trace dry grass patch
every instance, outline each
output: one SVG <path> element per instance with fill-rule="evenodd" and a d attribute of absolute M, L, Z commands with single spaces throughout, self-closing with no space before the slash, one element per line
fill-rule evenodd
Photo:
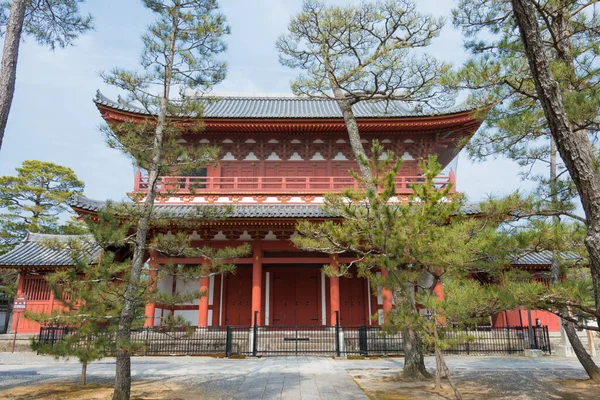
<path fill-rule="evenodd" d="M 390 374 L 391 370 L 387 372 L 381 371 L 356 370 L 349 372 L 354 380 L 370 399 L 375 400 L 392 400 L 427 399 L 454 399 L 454 395 L 450 387 L 444 379 L 442 383 L 443 387 L 442 391 L 434 391 L 434 380 L 424 379 L 404 379 L 396 373 Z M 484 388 L 468 387 L 461 384 L 460 389 L 465 399 L 482 399 L 488 397 L 488 390 Z"/>
<path fill-rule="evenodd" d="M 399 374 L 401 370 L 357 370 L 348 370 L 352 378 L 371 400 L 377 400 L 424 400 L 455 399 L 454 395 L 446 380 L 442 380 L 443 391 L 434 391 L 434 381 L 425 379 L 403 379 Z M 541 385 L 536 385 L 536 398 L 542 398 L 568 400 L 586 400 L 598 398 L 600 387 L 587 379 L 563 379 L 552 376 L 547 376 L 543 373 L 535 373 L 532 377 Z M 504 380 L 505 390 L 511 390 L 512 394 L 505 391 L 492 382 L 487 382 L 484 378 L 467 375 L 460 378 L 458 386 L 464 400 L 497 399 L 507 400 L 522 399 L 528 399 L 532 393 L 527 393 L 527 387 L 519 388 L 514 386 L 509 378 Z"/>
<path fill-rule="evenodd" d="M 14 400 L 61 400 L 65 399 L 82 400 L 108 400 L 112 398 L 113 384 L 89 384 L 84 386 L 75 384 L 61 383 L 46 383 L 44 384 L 17 387 L 0 392 L 0 398 Z M 175 384 L 167 382 L 149 382 L 144 381 L 132 383 L 131 400 L 157 400 L 161 399 L 178 400 L 189 400 L 202 398 L 202 394 L 187 388 L 183 388 Z"/>
<path fill-rule="evenodd" d="M 570 379 L 544 378 L 545 383 L 552 385 L 556 385 L 557 393 L 562 399 L 567 400 L 589 399 L 598 398 L 600 391 L 600 385 L 595 384 L 594 382 L 588 379 Z"/>

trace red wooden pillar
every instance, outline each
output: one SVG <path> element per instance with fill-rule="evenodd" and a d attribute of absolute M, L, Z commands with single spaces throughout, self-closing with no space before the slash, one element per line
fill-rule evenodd
<path fill-rule="evenodd" d="M 206 262 L 203 262 L 202 274 L 206 276 L 200 277 L 200 290 L 201 296 L 199 300 L 198 317 L 198 327 L 204 327 L 208 326 L 208 318 L 209 282 L 208 272 L 206 266 Z"/>
<path fill-rule="evenodd" d="M 253 248 L 253 260 L 252 283 L 252 312 L 251 317 L 252 325 L 254 322 L 254 316 L 256 312 L 258 312 L 257 325 L 261 325 L 262 313 L 262 258 L 261 245 L 259 241 L 256 241 Z"/>
<path fill-rule="evenodd" d="M 153 290 L 156 288 L 158 276 L 158 252 L 155 250 L 150 251 L 149 268 L 150 289 Z M 155 315 L 156 303 L 152 302 L 153 303 L 147 303 L 145 309 L 145 320 L 144 327 L 154 327 L 155 320 L 154 322 Z"/>
<path fill-rule="evenodd" d="M 444 300 L 444 292 L 443 287 L 441 282 L 437 282 L 434 288 L 434 292 L 439 300 Z"/>
<path fill-rule="evenodd" d="M 384 321 L 387 322 L 387 315 L 392 309 L 392 291 L 382 286 L 382 295 L 383 305 Z M 389 272 L 385 269 L 381 269 L 381 276 L 387 279 L 388 273 Z"/>
<path fill-rule="evenodd" d="M 340 308 L 340 298 L 339 277 L 330 277 L 330 312 L 331 310 L 330 319 L 330 324 L 335 326 L 336 322 L 336 310 L 339 314 Z M 337 271 L 338 264 L 337 259 L 335 255 L 330 255 L 330 263 L 333 269 Z"/>
<path fill-rule="evenodd" d="M 23 295 L 24 284 L 25 276 L 25 269 L 21 269 L 19 273 L 18 285 L 17 289 L 17 293 L 16 297 L 19 297 Z M 12 332 L 14 332 L 17 327 L 16 322 L 17 318 L 15 318 L 15 313 L 13 313 L 12 326 Z"/>

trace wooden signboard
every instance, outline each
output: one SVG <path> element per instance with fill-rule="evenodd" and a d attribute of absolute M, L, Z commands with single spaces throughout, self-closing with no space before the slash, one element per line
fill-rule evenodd
<path fill-rule="evenodd" d="M 19 313 L 24 312 L 26 308 L 27 300 L 24 296 L 20 296 L 16 298 L 15 299 L 13 307 L 13 312 L 15 313 Z"/>
<path fill-rule="evenodd" d="M 16 296 L 13 306 L 13 312 L 16 313 L 16 319 L 15 330 L 13 339 L 12 352 L 14 353 L 15 349 L 17 333 L 18 329 L 20 313 L 22 313 L 25 311 L 27 303 L 27 298 L 24 296 L 18 296 L 17 298 Z"/>

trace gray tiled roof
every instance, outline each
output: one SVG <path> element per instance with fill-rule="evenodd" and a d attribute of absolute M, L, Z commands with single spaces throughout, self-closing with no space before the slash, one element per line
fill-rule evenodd
<path fill-rule="evenodd" d="M 75 265 L 71 252 L 67 249 L 63 249 L 59 250 L 50 248 L 47 243 L 57 240 L 61 241 L 65 241 L 73 239 L 80 240 L 86 247 L 91 260 L 95 260 L 98 256 L 101 248 L 95 243 L 90 235 L 56 235 L 32 233 L 28 233 L 26 237 L 13 249 L 0 257 L 0 266 L 71 266 Z"/>
<path fill-rule="evenodd" d="M 511 257 L 512 261 L 512 265 L 552 265 L 552 252 L 544 250 L 545 251 L 531 252 L 527 252 L 520 255 Z M 584 260 L 577 254 L 573 252 L 562 252 L 558 254 L 560 260 L 574 262 L 580 262 Z"/>
<path fill-rule="evenodd" d="M 326 213 L 320 205 L 314 204 L 232 204 L 233 214 L 227 216 L 230 218 L 332 218 L 336 216 Z M 158 213 L 165 215 L 176 217 L 184 217 L 193 214 L 201 205 L 158 204 L 154 206 L 154 210 Z M 103 207 L 106 203 L 100 201 L 88 199 L 79 195 L 75 195 L 68 201 L 71 207 L 93 212 L 97 211 Z M 471 203 L 466 203 L 463 208 L 463 212 L 468 215 L 479 214 L 479 208 L 477 204 Z M 215 207 L 213 204 L 207 207 Z"/>
<path fill-rule="evenodd" d="M 207 118 L 342 118 L 341 112 L 335 101 L 330 99 L 287 96 L 253 96 L 230 96 L 208 97 L 203 116 Z M 363 101 L 353 106 L 353 110 L 357 118 L 379 118 L 420 117 L 452 114 L 474 110 L 463 103 L 443 110 L 432 110 L 425 112 L 419 112 L 410 109 L 405 102 L 395 100 L 391 101 Z M 127 112 L 138 114 L 149 114 L 145 109 L 120 101 L 114 101 L 107 98 L 98 91 L 94 100 L 97 104 Z"/>
<path fill-rule="evenodd" d="M 228 215 L 229 218 L 326 218 L 332 216 L 324 212 L 318 205 L 300 204 L 249 204 L 245 205 L 237 204 L 231 206 L 233 210 L 232 214 Z M 180 217 L 184 217 L 195 214 L 195 211 L 204 206 L 214 208 L 219 206 L 211 205 L 197 205 L 189 204 L 185 205 L 171 204 L 158 204 L 153 207 L 155 212 L 164 216 Z M 94 212 L 100 210 L 106 203 L 101 201 L 93 200 L 77 195 L 75 195 L 68 200 L 71 207 Z"/>

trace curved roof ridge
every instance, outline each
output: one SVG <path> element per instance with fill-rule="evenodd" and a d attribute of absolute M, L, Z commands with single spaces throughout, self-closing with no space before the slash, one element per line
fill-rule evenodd
<path fill-rule="evenodd" d="M 93 235 L 89 234 L 72 235 L 58 234 L 37 233 L 33 232 L 28 232 L 22 242 L 42 242 L 47 240 L 54 239 L 64 241 L 71 239 L 78 239 L 93 240 Z"/>
<path fill-rule="evenodd" d="M 203 118 L 260 118 L 264 119 L 287 118 L 328 118 L 342 118 L 342 113 L 334 100 L 326 97 L 314 97 L 289 95 L 247 94 L 240 93 L 231 95 L 221 96 L 217 94 L 209 94 L 198 98 L 206 101 Z M 362 101 L 354 105 L 353 109 L 357 118 L 402 118 L 429 117 L 449 115 L 472 111 L 476 109 L 465 102 L 443 109 L 429 109 L 423 112 L 411 107 L 405 102 L 400 100 L 392 100 L 374 99 Z M 140 107 L 119 101 L 111 100 L 98 91 L 94 100 L 96 104 L 126 112 L 143 115 L 149 115 L 148 111 Z M 189 117 L 189 115 L 181 115 L 178 117 Z"/>

